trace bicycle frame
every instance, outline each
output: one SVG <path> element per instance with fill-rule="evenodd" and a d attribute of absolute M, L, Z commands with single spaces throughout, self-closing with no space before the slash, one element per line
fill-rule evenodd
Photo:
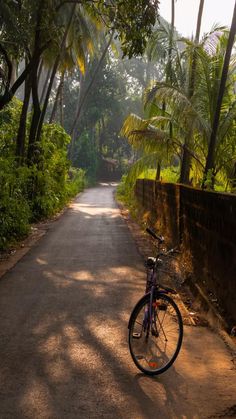
<path fill-rule="evenodd" d="M 156 239 L 158 239 L 157 249 L 157 253 L 156 258 L 148 258 L 145 264 L 148 270 L 147 273 L 146 286 L 146 290 L 145 294 L 150 296 L 150 301 L 148 309 L 148 318 L 143 320 L 145 322 L 149 322 L 149 328 L 152 323 L 153 311 L 153 302 L 158 294 L 176 294 L 176 291 L 168 287 L 164 286 L 159 283 L 158 278 L 159 265 L 161 265 L 162 261 L 159 256 L 165 256 L 174 251 L 172 249 L 165 253 L 160 253 L 160 244 L 163 243 L 164 239 L 162 236 L 157 236 L 149 229 L 147 229 L 147 232 L 152 235 Z M 148 267 L 148 260 L 152 261 L 152 266 Z M 127 327 L 130 328 L 130 319 Z M 133 311 L 135 310 L 135 306 Z"/>
<path fill-rule="evenodd" d="M 158 250 L 156 258 L 150 257 L 146 260 L 145 265 L 147 269 L 146 286 L 145 294 L 136 304 L 130 316 L 128 325 L 129 333 L 129 347 L 132 358 L 136 366 L 143 372 L 149 375 L 157 375 L 167 370 L 174 362 L 179 352 L 182 343 L 183 331 L 183 324 L 180 312 L 175 302 L 168 294 L 177 294 L 174 290 L 161 284 L 159 278 L 161 271 L 171 273 L 161 268 L 162 259 L 161 256 L 166 256 L 173 253 L 173 249 L 166 251 L 160 251 L 160 244 L 164 241 L 163 237 L 159 237 L 152 230 L 148 229 L 146 231 L 158 241 L 157 248 Z"/>

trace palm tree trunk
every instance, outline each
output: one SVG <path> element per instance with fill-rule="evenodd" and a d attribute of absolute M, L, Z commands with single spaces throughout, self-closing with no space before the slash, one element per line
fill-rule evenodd
<path fill-rule="evenodd" d="M 49 78 L 50 78 L 51 68 L 49 68 L 47 72 L 43 86 L 43 87 L 40 98 L 40 105 L 42 106 L 46 92 Z"/>
<path fill-rule="evenodd" d="M 59 100 L 61 95 L 61 91 L 63 87 L 65 71 L 65 69 L 61 74 L 60 80 L 57 91 L 53 107 L 51 115 L 49 121 L 49 123 L 52 123 L 55 119 L 56 114 Z"/>
<path fill-rule="evenodd" d="M 234 191 L 235 193 L 236 187 L 236 161 L 234 164 L 233 171 L 232 180 L 233 178 L 232 183 L 231 189 L 233 193 Z"/>
<path fill-rule="evenodd" d="M 204 1 L 206 0 L 200 0 L 199 8 L 198 13 L 197 28 L 196 30 L 195 41 L 198 45 L 200 38 L 201 25 L 203 12 L 204 5 Z"/>
<path fill-rule="evenodd" d="M 160 162 L 158 162 L 157 167 L 155 181 L 159 181 L 160 179 L 161 167 Z"/>
<path fill-rule="evenodd" d="M 222 72 L 219 90 L 217 103 L 214 118 L 211 136 L 208 151 L 204 173 L 203 188 L 205 187 L 206 178 L 208 173 L 210 170 L 214 171 L 214 156 L 217 138 L 217 133 L 219 124 L 221 108 L 222 103 L 227 79 L 230 60 L 232 50 L 234 42 L 236 31 L 236 0 L 235 2 L 233 16 L 228 41 Z"/>
<path fill-rule="evenodd" d="M 171 29 L 169 42 L 168 53 L 168 58 L 166 76 L 166 82 L 172 84 L 172 58 L 173 40 L 174 31 L 175 17 L 175 0 L 171 0 Z"/>
<path fill-rule="evenodd" d="M 192 135 L 190 132 L 185 138 L 185 143 L 184 143 L 182 159 L 180 178 L 180 183 L 189 184 L 190 171 L 192 158 L 188 150 L 190 145 L 192 141 Z M 191 99 L 194 93 L 196 74 L 197 56 L 194 48 L 192 59 L 192 64 L 189 71 L 190 71 L 189 83 L 188 94 L 189 99 Z M 204 5 L 204 0 L 200 0 L 198 14 L 197 24 L 195 38 L 195 44 L 198 45 L 199 43 L 201 27 L 202 18 Z"/>
<path fill-rule="evenodd" d="M 61 82 L 60 96 L 59 100 L 60 104 L 60 123 L 63 128 L 64 126 L 64 79 L 65 73 L 64 71 L 63 76 Z"/>
<path fill-rule="evenodd" d="M 13 86 L 16 81 L 17 77 L 17 67 L 18 69 L 17 61 L 14 59 L 12 59 L 12 71 L 10 83 L 10 86 Z"/>
<path fill-rule="evenodd" d="M 169 43 L 168 60 L 168 65 L 166 79 L 167 83 L 169 82 L 172 86 L 173 81 L 172 68 L 172 57 L 173 41 L 174 35 L 175 15 L 175 1 L 177 0 L 172 0 L 171 15 L 171 31 Z M 172 122 L 170 122 L 169 129 L 169 136 L 171 140 L 173 136 L 173 127 Z"/>
<path fill-rule="evenodd" d="M 42 60 L 41 58 L 40 63 L 38 71 L 38 84 L 40 84 L 40 80 L 43 68 L 43 58 Z"/>

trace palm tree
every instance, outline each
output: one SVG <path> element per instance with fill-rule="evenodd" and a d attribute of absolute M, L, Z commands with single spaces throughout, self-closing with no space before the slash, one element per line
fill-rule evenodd
<path fill-rule="evenodd" d="M 162 111 L 160 108 L 160 116 L 154 116 L 146 119 L 141 118 L 134 114 L 130 114 L 125 120 L 121 130 L 120 135 L 126 137 L 131 145 L 138 154 L 139 156 L 138 160 L 133 164 L 128 174 L 127 181 L 133 183 L 141 173 L 147 169 L 152 169 L 159 171 L 162 163 L 168 164 L 169 156 L 173 155 L 176 151 L 179 145 L 172 139 L 171 144 L 169 141 L 169 119 L 161 115 Z M 163 124 L 166 124 L 166 130 L 160 129 Z"/>
<path fill-rule="evenodd" d="M 183 149 L 181 169 L 180 178 L 180 183 L 189 183 L 189 179 L 191 162 L 191 156 L 189 152 L 189 142 L 191 145 L 192 139 L 192 135 L 191 130 L 186 136 Z M 194 93 L 196 75 L 197 57 L 195 48 L 193 48 L 192 55 L 190 62 L 189 75 L 189 79 L 188 96 L 190 101 Z M 204 0 L 200 0 L 199 7 L 197 23 L 195 38 L 195 46 L 197 47 L 199 43 L 201 26 L 202 17 L 204 4 Z"/>
<path fill-rule="evenodd" d="M 209 171 L 213 171 L 212 181 L 214 184 L 215 166 L 215 150 L 217 142 L 217 136 L 219 129 L 220 120 L 222 105 L 224 98 L 225 91 L 230 62 L 230 59 L 235 37 L 236 31 L 236 1 L 235 3 L 233 15 L 227 46 L 225 53 L 224 63 L 223 65 L 219 90 L 215 112 L 211 135 L 209 145 L 205 168 L 204 173 L 203 187 L 205 186 L 205 182 L 207 175 Z"/>
<path fill-rule="evenodd" d="M 197 48 L 192 42 L 186 40 L 186 48 L 178 56 L 177 75 L 179 72 L 178 83 L 170 85 L 160 82 L 147 91 L 147 100 L 151 114 L 151 118 L 142 120 L 132 115 L 126 120 L 122 132 L 129 140 L 133 144 L 145 152 L 145 164 L 148 164 L 149 142 L 152 147 L 152 156 L 155 146 L 160 161 L 169 151 L 169 156 L 180 155 L 186 146 L 186 137 L 190 132 L 192 140 L 188 147 L 188 154 L 193 161 L 192 166 L 197 171 L 195 182 L 199 182 L 202 177 L 213 123 L 217 100 L 217 95 L 226 47 L 227 33 L 223 28 L 218 28 L 204 38 Z M 233 95 L 234 77 L 236 66 L 236 59 L 232 56 L 223 103 L 223 111 L 221 115 L 216 152 L 216 173 L 221 172 L 225 174 L 235 153 L 231 137 L 236 111 L 236 102 Z M 196 55 L 195 84 L 193 97 L 189 98 L 189 72 L 188 57 L 192 55 L 193 47 Z M 173 129 L 173 136 L 169 136 L 168 127 L 171 121 Z M 165 114 L 161 113 L 163 101 L 166 105 Z M 150 154 L 150 163 L 153 167 L 152 158 Z M 141 159 L 137 166 L 141 169 Z"/>

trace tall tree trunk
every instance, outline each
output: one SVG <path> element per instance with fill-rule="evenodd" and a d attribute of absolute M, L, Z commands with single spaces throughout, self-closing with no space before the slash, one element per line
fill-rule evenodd
<path fill-rule="evenodd" d="M 31 121 L 27 156 L 29 165 L 33 163 L 35 148 L 35 140 L 37 129 L 38 123 L 40 116 L 41 111 L 40 106 L 38 92 L 38 72 L 40 64 L 40 56 L 38 52 L 40 47 L 41 37 L 41 26 L 42 18 L 44 11 L 44 5 L 45 1 L 41 0 L 38 4 L 37 15 L 37 20 L 35 33 L 34 44 L 34 49 L 33 56 L 35 56 L 35 63 L 33 71 L 32 70 L 29 79 L 31 84 L 33 105 L 33 113 Z"/>
<path fill-rule="evenodd" d="M 227 79 L 230 60 L 232 49 L 233 48 L 236 31 L 236 0 L 235 2 L 233 16 L 226 50 L 222 72 L 218 96 L 214 118 L 211 136 L 208 151 L 204 173 L 203 187 L 205 187 L 206 178 L 209 171 L 210 170 L 214 171 L 215 160 L 214 157 L 217 138 L 217 133 L 219 124 L 221 108 L 225 90 L 225 87 Z"/>
<path fill-rule="evenodd" d="M 184 143 L 182 159 L 180 178 L 180 183 L 189 184 L 190 171 L 192 158 L 189 152 L 189 146 L 192 142 L 192 133 L 188 133 L 185 138 L 185 143 Z M 194 93 L 196 74 L 197 56 L 194 48 L 192 59 L 192 63 L 189 72 L 190 72 L 189 79 L 188 96 L 190 101 Z M 196 46 L 199 44 L 201 27 L 202 18 L 204 5 L 204 0 L 200 0 L 198 14 L 197 24 L 195 38 L 195 42 Z"/>
<path fill-rule="evenodd" d="M 49 78 L 50 78 L 51 69 L 50 67 L 47 71 L 45 79 L 43 86 L 43 87 L 40 98 L 40 104 L 42 107 L 42 103 L 43 104 L 46 92 Z"/>
<path fill-rule="evenodd" d="M 174 31 L 175 25 L 175 1 L 177 0 L 171 0 L 171 30 L 169 42 L 168 57 L 167 69 L 166 74 L 166 83 L 169 83 L 171 86 L 173 82 L 172 67 L 172 59 L 173 45 Z M 173 126 L 171 121 L 170 120 L 169 129 L 169 136 L 171 140 L 173 136 Z M 165 108 L 165 104 L 163 102 L 163 109 Z"/>
<path fill-rule="evenodd" d="M 41 59 L 40 62 L 38 72 L 38 86 L 40 84 L 40 80 L 43 68 L 43 59 Z"/>
<path fill-rule="evenodd" d="M 161 166 L 159 160 L 157 164 L 156 174 L 155 181 L 159 181 L 160 180 Z"/>
<path fill-rule="evenodd" d="M 65 72 L 64 70 L 61 74 L 60 81 L 58 86 L 56 95 L 52 111 L 49 121 L 49 123 L 52 123 L 55 119 L 56 114 L 58 105 L 59 99 L 61 95 L 61 91 L 63 87 L 64 80 L 64 76 Z"/>
<path fill-rule="evenodd" d="M 17 79 L 17 72 L 18 64 L 16 60 L 14 59 L 12 59 L 12 72 L 11 76 L 10 85 L 13 86 Z"/>
<path fill-rule="evenodd" d="M 76 7 L 76 3 L 75 3 L 72 8 L 68 23 L 65 31 L 63 36 L 60 48 L 60 52 L 56 58 L 54 64 L 51 75 L 47 91 L 42 110 L 37 128 L 36 139 L 36 141 L 39 141 L 46 112 L 50 95 L 55 76 L 62 56 L 64 49 L 68 33 L 74 16 L 74 14 Z"/>
<path fill-rule="evenodd" d="M 85 91 L 80 103 L 79 104 L 75 118 L 70 131 L 70 136 L 71 134 L 72 140 L 69 149 L 69 158 L 72 159 L 72 154 L 74 142 L 74 132 L 82 111 L 85 102 L 96 78 L 96 76 L 102 64 L 108 49 L 112 41 L 114 33 L 114 31 L 113 30 L 108 41 L 100 58 L 94 72 L 86 90 Z"/>
<path fill-rule="evenodd" d="M 236 162 L 235 162 L 233 167 L 232 176 L 232 182 L 231 182 L 232 184 L 231 188 L 232 192 L 235 192 L 236 190 Z"/>
<path fill-rule="evenodd" d="M 204 1 L 206 0 L 200 0 L 199 8 L 198 13 L 197 27 L 196 30 L 195 41 L 198 45 L 200 38 L 201 25 L 203 12 L 204 5 Z"/>
<path fill-rule="evenodd" d="M 169 41 L 168 52 L 168 57 L 166 73 L 166 82 L 172 84 L 172 58 L 173 40 L 174 33 L 175 17 L 175 1 L 177 0 L 171 0 L 171 28 Z"/>
<path fill-rule="evenodd" d="M 24 161 L 25 147 L 26 123 L 27 125 L 27 114 L 29 105 L 31 89 L 30 77 L 28 76 L 25 81 L 24 99 L 20 118 L 19 127 L 17 135 L 16 144 L 16 156 L 17 162 L 20 166 Z"/>
<path fill-rule="evenodd" d="M 59 100 L 60 110 L 60 123 L 63 128 L 64 126 L 64 82 L 65 72 L 63 72 L 63 76 L 61 82 L 60 96 Z"/>
<path fill-rule="evenodd" d="M 79 91 L 77 108 L 76 111 L 76 115 L 79 111 L 81 100 L 81 99 L 83 96 L 84 86 L 85 82 L 85 78 L 81 72 L 80 71 Z M 74 146 L 76 139 L 76 130 L 74 129 L 72 133 L 71 131 L 71 141 L 69 145 L 68 152 L 68 156 L 71 160 L 72 161 Z"/>
<path fill-rule="evenodd" d="M 28 154 L 27 156 L 28 160 L 28 164 L 32 163 L 34 159 L 35 149 L 35 143 L 38 124 L 40 119 L 41 111 L 39 100 L 38 91 L 38 81 L 37 72 L 39 65 L 39 60 L 38 58 L 37 66 L 36 70 L 32 73 L 31 77 L 32 81 L 32 91 L 33 109 L 33 113 L 31 121 L 29 137 L 28 150 Z"/>

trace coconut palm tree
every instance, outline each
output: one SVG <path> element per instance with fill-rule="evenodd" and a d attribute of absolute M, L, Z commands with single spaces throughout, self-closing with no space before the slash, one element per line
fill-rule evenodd
<path fill-rule="evenodd" d="M 199 182 L 202 177 L 211 135 L 218 94 L 220 77 L 223 65 L 223 60 L 227 44 L 227 32 L 218 28 L 205 37 L 197 47 L 190 41 L 186 41 L 186 49 L 179 54 L 179 74 L 178 83 L 170 85 L 160 82 L 147 91 L 146 100 L 149 104 L 152 118 L 139 120 L 135 116 L 131 116 L 126 120 L 122 133 L 132 142 L 139 142 L 139 147 L 145 151 L 145 164 L 148 162 L 148 144 L 151 140 L 152 148 L 156 149 L 160 156 L 166 155 L 167 149 L 170 155 L 181 155 L 183 150 L 186 146 L 186 136 L 191 135 L 192 140 L 188 147 L 188 154 L 193 161 L 192 167 L 197 171 L 195 182 Z M 219 128 L 216 152 L 216 173 L 223 170 L 226 174 L 226 168 L 232 161 L 234 151 L 231 137 L 236 111 L 236 104 L 233 90 L 236 65 L 235 57 L 232 55 L 228 76 Z M 192 55 L 193 47 L 196 55 L 195 84 L 193 97 L 189 98 L 189 72 L 188 57 Z M 171 122 L 173 129 L 172 139 L 168 132 L 168 126 Z M 161 111 L 163 100 L 166 104 L 165 115 Z M 141 169 L 141 159 L 138 165 Z"/>
<path fill-rule="evenodd" d="M 191 162 L 191 156 L 189 152 L 189 143 L 191 144 L 192 140 L 191 136 L 191 132 L 189 132 L 185 139 L 182 156 L 182 160 L 180 178 L 180 183 L 189 183 L 189 178 Z M 193 47 L 190 57 L 189 79 L 188 96 L 191 99 L 194 93 L 195 84 L 196 76 L 196 71 L 197 59 L 195 47 Z M 195 38 L 195 46 L 197 47 L 199 43 L 201 26 L 202 16 L 203 14 L 204 0 L 200 0 L 199 5 L 197 24 Z"/>
<path fill-rule="evenodd" d="M 224 96 L 226 92 L 226 86 L 230 64 L 230 59 L 232 50 L 234 43 L 236 31 L 236 1 L 235 3 L 231 27 L 228 40 L 222 71 L 216 107 L 215 111 L 214 118 L 209 145 L 204 174 L 203 186 L 204 188 L 207 175 L 209 171 L 212 171 L 212 183 L 214 183 L 214 177 L 216 173 L 215 164 L 216 154 L 217 140 L 219 143 L 219 137 L 221 113 L 222 109 L 222 105 L 224 101 Z"/>

